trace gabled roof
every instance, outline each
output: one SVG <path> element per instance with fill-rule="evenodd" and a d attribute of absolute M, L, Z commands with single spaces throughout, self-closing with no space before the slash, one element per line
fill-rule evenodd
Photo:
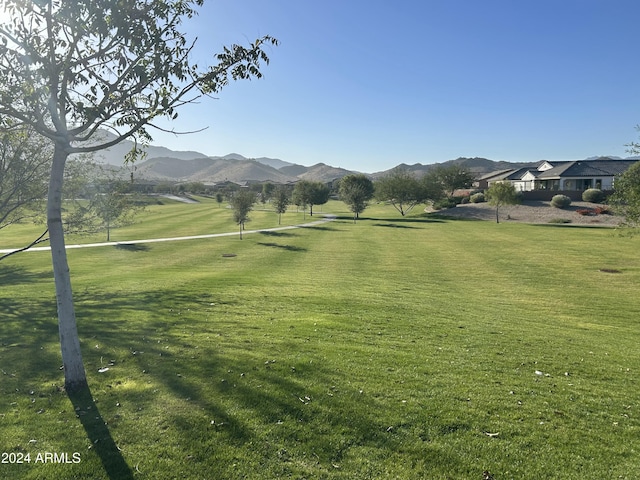
<path fill-rule="evenodd" d="M 639 160 L 613 160 L 585 160 L 566 162 L 562 162 L 553 168 L 540 172 L 537 178 L 544 179 L 566 177 L 604 177 L 617 175 L 625 171 Z"/>
<path fill-rule="evenodd" d="M 514 172 L 514 169 L 507 169 L 503 170 L 500 170 L 491 172 L 480 177 L 478 180 L 500 180 L 505 178 L 513 172 Z"/>
<path fill-rule="evenodd" d="M 540 173 L 539 171 L 534 168 L 527 167 L 523 167 L 514 171 L 505 178 L 507 180 L 513 181 L 522 179 L 524 175 L 530 172 L 535 176 Z"/>

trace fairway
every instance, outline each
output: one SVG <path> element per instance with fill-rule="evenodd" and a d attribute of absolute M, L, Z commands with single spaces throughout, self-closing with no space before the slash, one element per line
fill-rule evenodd
<path fill-rule="evenodd" d="M 307 223 L 328 212 L 339 216 L 332 222 L 287 230 L 163 243 L 129 244 L 134 239 L 202 235 L 236 231 L 230 211 L 205 198 L 198 204 L 167 203 L 148 208 L 135 225 L 111 231 L 120 245 L 68 251 L 85 365 L 93 398 L 69 398 L 63 390 L 53 284 L 49 252 L 24 252 L 0 262 L 0 446 L 7 460 L 0 465 L 0 477 L 28 479 L 203 478 L 232 479 L 480 479 L 487 470 L 497 479 L 632 479 L 640 477 L 640 302 L 637 294 L 640 281 L 639 238 L 619 236 L 613 229 L 453 220 L 417 215 L 401 218 L 391 206 L 372 205 L 355 224 L 343 203 L 331 201 L 311 217 L 295 210 L 283 215 L 283 226 Z M 16 248 L 40 232 L 33 226 L 21 225 L 0 230 L 0 248 Z M 267 208 L 252 212 L 248 230 L 278 227 L 277 215 Z M 68 243 L 91 243 L 105 240 L 100 236 L 68 238 Z M 46 451 L 65 455 L 66 462 L 44 461 Z"/>

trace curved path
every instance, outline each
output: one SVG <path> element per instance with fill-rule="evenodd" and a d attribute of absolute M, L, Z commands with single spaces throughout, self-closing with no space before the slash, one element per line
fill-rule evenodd
<path fill-rule="evenodd" d="M 66 245 L 66 249 L 72 249 L 111 246 L 140 244 L 175 241 L 202 239 L 239 235 L 239 231 L 233 232 L 188 236 L 137 240 L 125 241 L 96 243 L 82 244 Z M 321 220 L 296 225 L 256 230 L 246 230 L 242 232 L 243 236 L 249 234 L 265 232 L 273 232 L 301 228 L 310 227 L 329 222 L 335 220 L 336 215 L 325 214 Z M 26 252 L 35 251 L 49 251 L 50 247 L 34 247 L 24 251 Z M 0 254 L 9 254 L 20 249 L 0 249 Z"/>

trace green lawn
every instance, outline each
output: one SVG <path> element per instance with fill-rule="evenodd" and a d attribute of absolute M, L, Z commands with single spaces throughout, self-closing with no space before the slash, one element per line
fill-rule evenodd
<path fill-rule="evenodd" d="M 69 398 L 59 387 L 62 383 L 49 253 L 25 252 L 0 262 L 0 446 L 3 452 L 30 456 L 30 464 L 0 464 L 0 477 L 34 479 L 72 478 L 305 479 L 481 479 L 485 469 L 497 479 L 632 479 L 640 477 L 640 304 L 637 293 L 640 282 L 639 238 L 620 237 L 611 229 L 521 225 L 398 216 L 391 207 L 373 205 L 355 225 L 341 202 L 331 202 L 322 209 L 340 215 L 334 222 L 308 228 L 202 240 L 71 250 L 69 255 L 85 364 L 93 398 Z M 170 203 L 149 208 L 135 225 L 112 231 L 114 240 L 213 233 L 235 230 L 230 211 L 207 201 L 196 205 Z M 25 243 L 30 226 L 0 230 L 0 249 Z M 248 230 L 278 226 L 274 212 L 256 211 Z M 70 464 L 34 462 L 47 452 L 68 453 Z M 302 212 L 283 215 L 283 224 L 304 223 Z"/>

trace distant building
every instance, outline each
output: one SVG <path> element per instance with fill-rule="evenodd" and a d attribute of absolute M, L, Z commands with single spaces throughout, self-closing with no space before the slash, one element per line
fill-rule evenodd
<path fill-rule="evenodd" d="M 592 160 L 562 161 L 543 161 L 537 167 L 505 170 L 489 173 L 479 178 L 477 182 L 479 188 L 488 188 L 493 182 L 511 182 L 517 190 L 525 192 L 538 190 L 572 192 L 580 192 L 591 188 L 595 188 L 605 191 L 613 190 L 616 176 L 624 172 L 639 160 L 597 159 Z"/>

